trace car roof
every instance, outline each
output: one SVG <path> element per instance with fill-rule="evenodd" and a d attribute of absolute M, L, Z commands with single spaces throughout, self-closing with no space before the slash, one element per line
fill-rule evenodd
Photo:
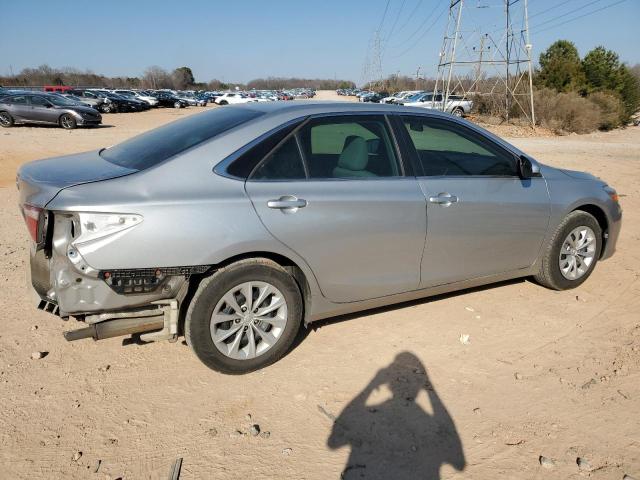
<path fill-rule="evenodd" d="M 282 114 L 290 114 L 298 116 L 337 113 L 377 113 L 388 114 L 397 113 L 430 115 L 436 117 L 451 118 L 451 115 L 432 109 L 428 109 L 395 105 L 371 103 L 328 101 L 291 101 L 287 102 L 255 102 L 247 104 L 230 106 L 224 108 L 243 108 L 262 112 L 268 116 Z"/>

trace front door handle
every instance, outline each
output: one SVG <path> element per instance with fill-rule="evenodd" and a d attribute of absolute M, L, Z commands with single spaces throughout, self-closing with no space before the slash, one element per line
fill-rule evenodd
<path fill-rule="evenodd" d="M 297 197 L 290 195 L 286 195 L 276 199 L 268 200 L 267 205 L 268 207 L 274 209 L 279 209 L 285 211 L 289 211 L 294 212 L 300 208 L 304 208 L 307 204 L 306 200 L 302 199 L 298 199 Z"/>
<path fill-rule="evenodd" d="M 433 196 L 429 197 L 429 202 L 440 205 L 446 207 L 458 202 L 458 197 L 445 192 L 437 194 L 437 196 Z"/>

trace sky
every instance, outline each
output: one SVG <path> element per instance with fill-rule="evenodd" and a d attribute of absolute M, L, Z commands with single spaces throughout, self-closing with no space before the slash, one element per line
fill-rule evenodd
<path fill-rule="evenodd" d="M 179 66 L 191 66 L 197 81 L 208 81 L 215 78 L 228 82 L 246 82 L 254 78 L 271 76 L 348 79 L 361 85 L 367 56 L 372 57 L 374 32 L 379 31 L 383 73 L 415 75 L 417 67 L 427 76 L 435 74 L 446 25 L 449 0 L 324 0 L 320 2 L 281 0 L 216 1 L 212 0 L 152 1 L 6 0 L 0 0 L 0 74 L 18 73 L 22 68 L 47 64 L 54 67 L 69 66 L 110 76 L 140 76 L 148 66 L 157 65 L 170 70 Z M 617 52 L 622 60 L 632 65 L 640 62 L 638 23 L 640 16 L 640 0 L 529 0 L 532 51 L 534 58 L 554 41 L 561 38 L 574 41 L 581 55 L 601 44 Z M 468 42 L 474 45 L 473 31 L 493 31 L 498 44 L 504 19 L 503 0 L 465 0 L 461 23 Z"/>

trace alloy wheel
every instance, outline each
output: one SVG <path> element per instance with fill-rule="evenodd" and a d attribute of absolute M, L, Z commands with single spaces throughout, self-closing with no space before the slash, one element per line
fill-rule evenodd
<path fill-rule="evenodd" d="M 0 124 L 4 126 L 10 126 L 11 124 L 11 120 L 10 116 L 6 113 L 2 112 L 1 114 L 0 112 Z"/>
<path fill-rule="evenodd" d="M 596 237 L 594 232 L 590 227 L 584 226 L 579 226 L 571 231 L 564 241 L 560 250 L 559 259 L 559 265 L 562 275 L 569 280 L 577 280 L 586 274 L 594 260 L 596 249 Z"/>
<path fill-rule="evenodd" d="M 70 117 L 71 116 L 66 114 L 61 117 L 60 122 L 63 128 L 67 129 L 71 129 L 75 126 L 74 125 L 73 119 Z"/>
<path fill-rule="evenodd" d="M 211 319 L 210 327 L 211 337 L 216 348 L 227 357 L 238 360 L 245 360 L 254 358 L 263 354 L 275 345 L 283 334 L 287 321 L 287 305 L 284 295 L 274 286 L 266 282 L 253 281 L 239 284 L 228 291 L 215 306 Z"/>

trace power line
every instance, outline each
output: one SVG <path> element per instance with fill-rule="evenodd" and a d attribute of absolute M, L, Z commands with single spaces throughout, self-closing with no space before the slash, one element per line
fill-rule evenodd
<path fill-rule="evenodd" d="M 403 9 L 406 2 L 406 0 L 403 0 L 399 10 L 396 16 L 395 20 L 389 33 L 386 40 L 388 42 L 389 38 L 390 39 L 394 32 Z"/>
<path fill-rule="evenodd" d="M 386 4 L 382 18 L 378 27 L 378 31 L 380 31 L 381 30 L 385 20 L 388 10 L 390 2 L 390 0 L 387 0 Z"/>
<path fill-rule="evenodd" d="M 602 1 L 603 0 L 592 0 L 592 1 L 573 10 L 559 15 L 555 17 L 540 23 L 532 27 L 533 30 L 533 28 L 537 28 L 541 26 L 555 21 L 559 19 L 567 16 L 582 10 L 596 3 L 598 3 Z"/>
<path fill-rule="evenodd" d="M 448 10 L 448 6 L 447 8 L 441 11 L 441 12 L 420 36 L 416 40 L 412 45 L 403 51 L 399 54 L 395 56 L 396 59 L 404 55 L 414 48 L 426 35 L 435 25 L 440 19 L 443 15 Z M 435 11 L 435 8 L 430 16 L 430 18 Z"/>
<path fill-rule="evenodd" d="M 561 2 L 560 2 L 551 7 L 541 11 L 533 14 L 529 16 L 529 19 L 534 18 L 548 12 L 553 10 L 573 1 L 575 0 L 566 0 Z"/>
<path fill-rule="evenodd" d="M 399 31 L 403 31 L 401 30 L 408 24 L 415 14 L 420 6 L 422 2 L 422 0 L 418 0 L 417 4 L 416 5 L 407 18 L 403 24 L 399 27 Z"/>
<path fill-rule="evenodd" d="M 628 0 L 620 0 L 613 3 L 599 8 L 595 10 L 588 12 L 578 16 L 548 27 L 541 30 L 538 30 L 534 33 L 539 33 L 558 27 L 571 22 L 575 21 L 592 14 L 599 12 L 617 5 Z"/>
<path fill-rule="evenodd" d="M 425 19 L 412 34 L 403 41 L 397 45 L 394 46 L 394 48 L 399 48 L 408 43 L 415 35 L 419 33 L 431 18 L 436 11 L 436 8 L 433 8 L 430 13 Z"/>

